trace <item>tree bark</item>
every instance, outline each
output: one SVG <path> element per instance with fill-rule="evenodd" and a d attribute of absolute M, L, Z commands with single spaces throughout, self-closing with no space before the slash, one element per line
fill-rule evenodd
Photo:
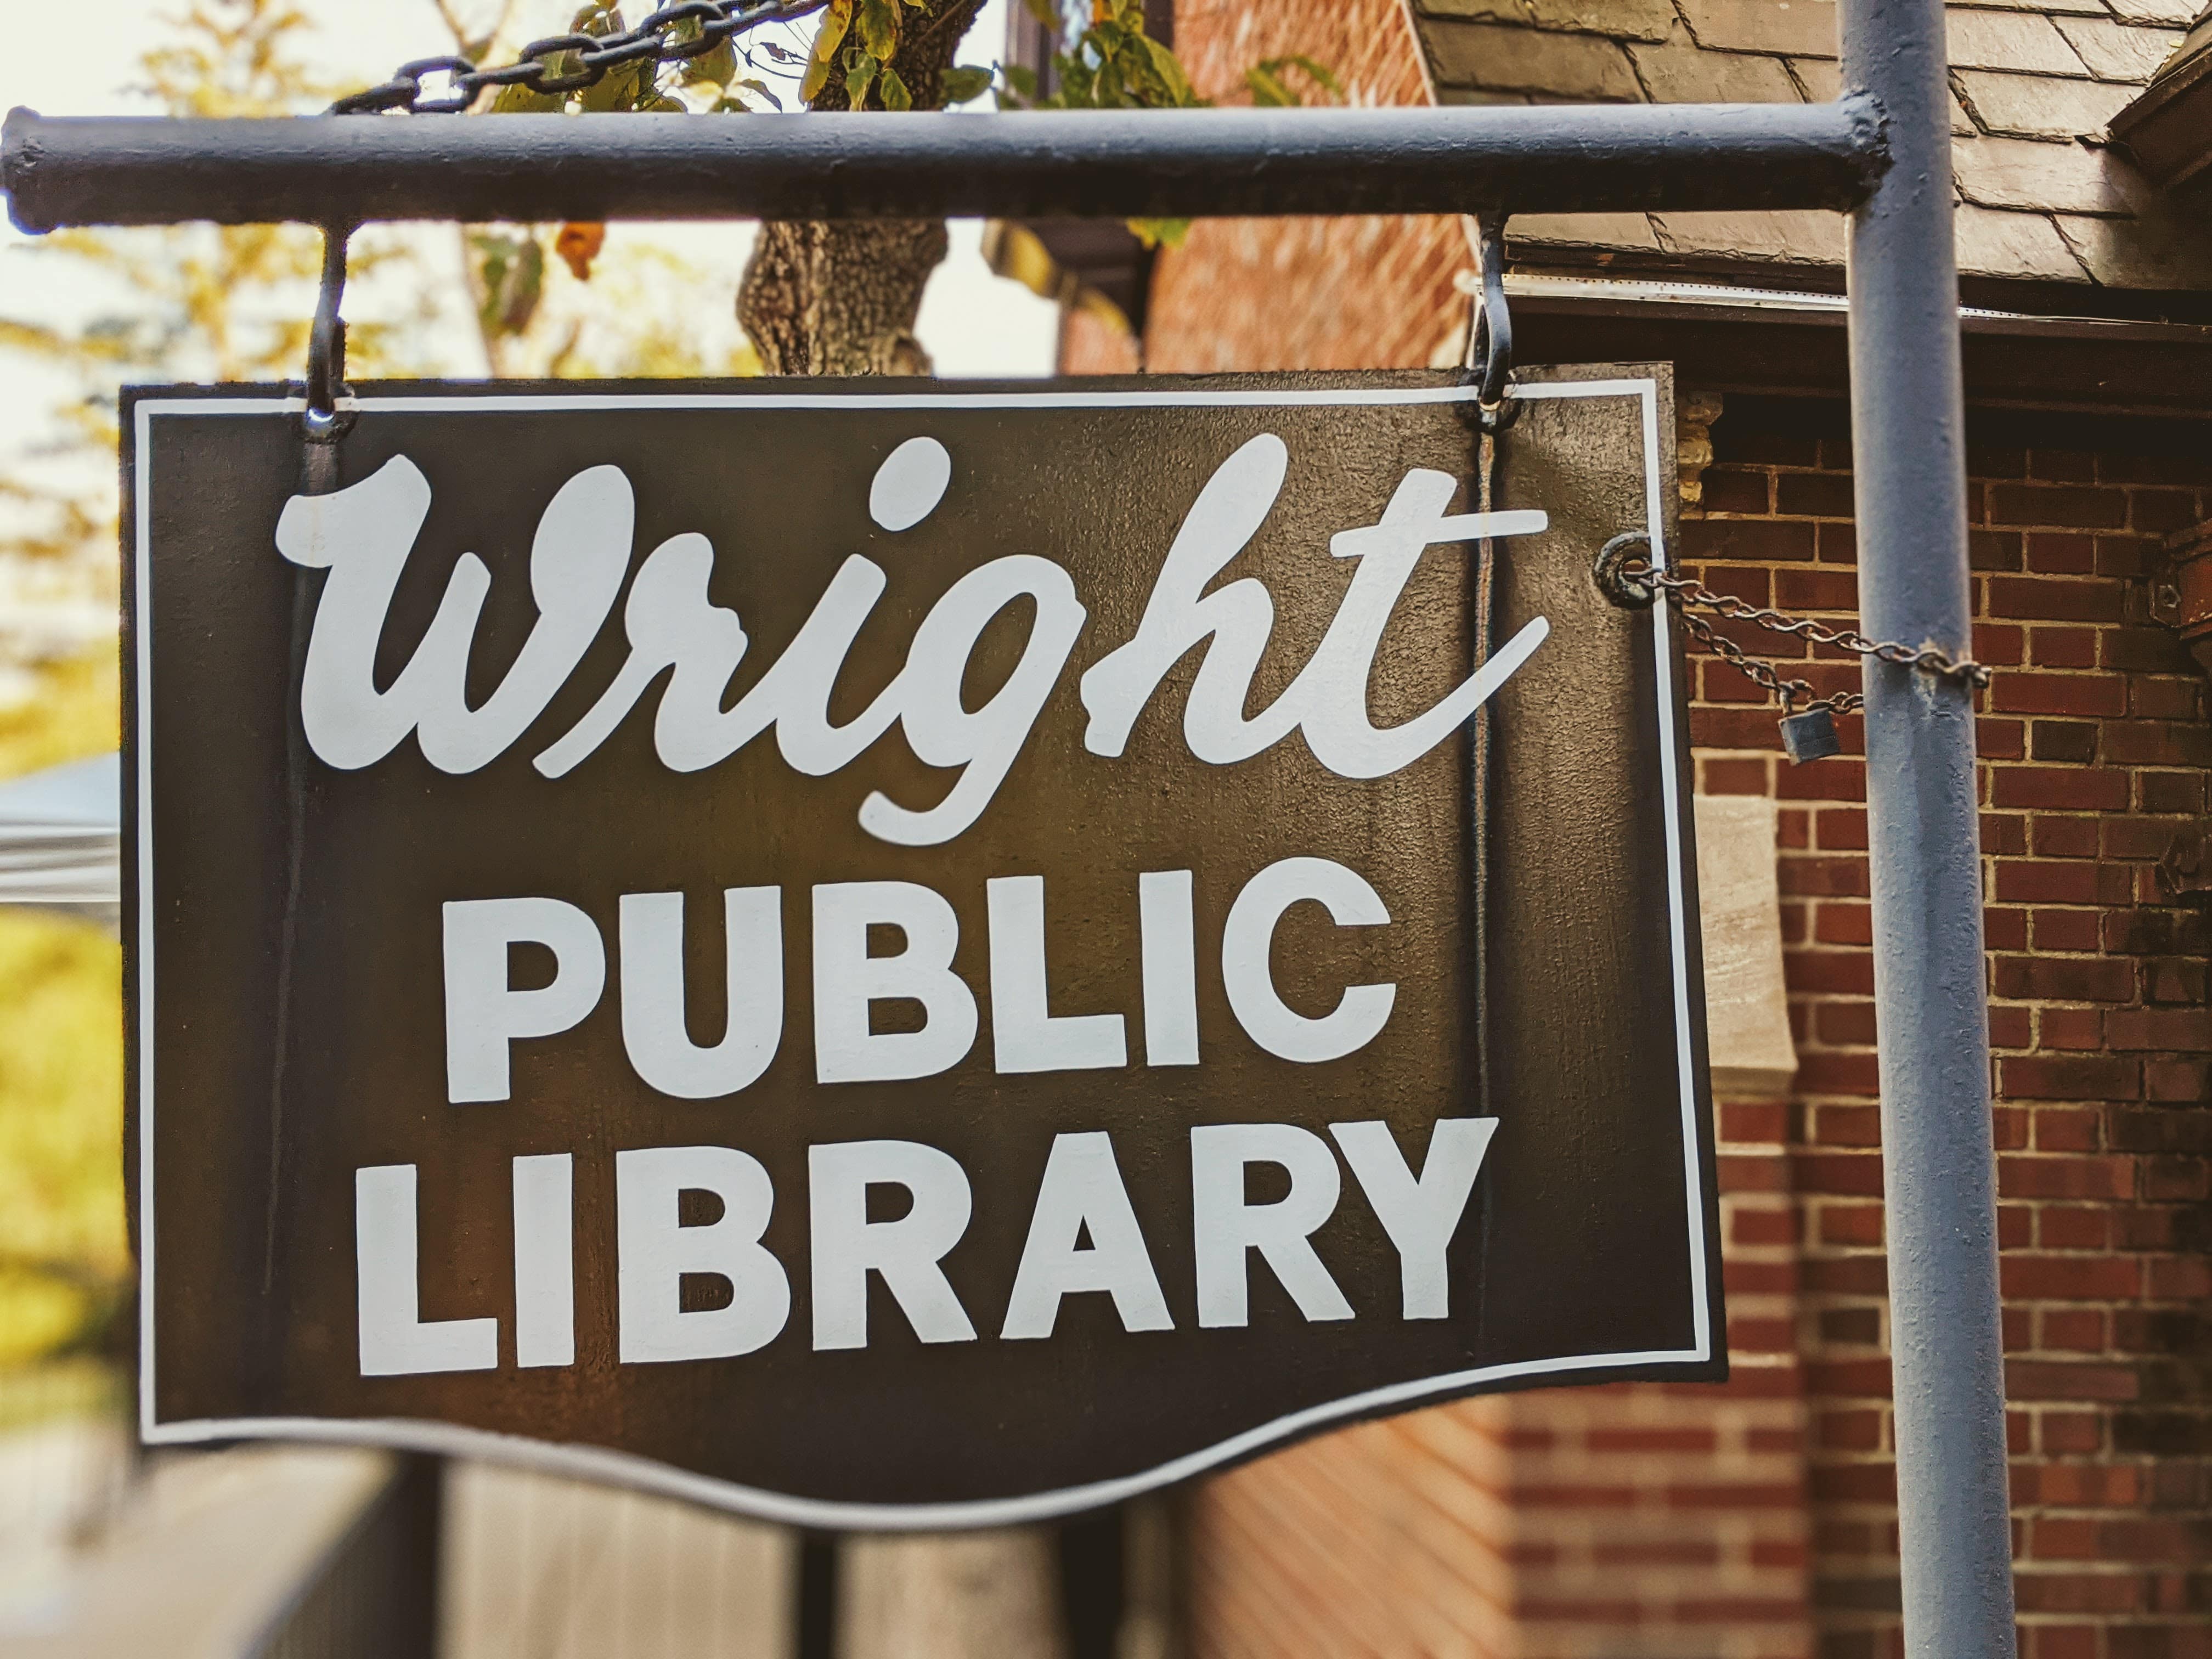
<path fill-rule="evenodd" d="M 946 251 L 942 222 L 774 222 L 763 224 L 738 290 L 737 316 L 771 374 L 928 374 L 933 365 L 912 334 L 924 287 Z M 933 0 L 926 10 L 902 4 L 899 42 L 890 63 L 920 111 L 943 107 L 944 76 L 984 0 Z M 841 73 L 834 73 L 810 103 L 817 112 L 852 109 Z"/>
<path fill-rule="evenodd" d="M 769 374 L 850 375 L 928 374 L 933 366 L 913 331 L 924 288 L 947 249 L 946 230 L 941 221 L 768 222 L 762 225 L 738 295 L 738 318 Z"/>

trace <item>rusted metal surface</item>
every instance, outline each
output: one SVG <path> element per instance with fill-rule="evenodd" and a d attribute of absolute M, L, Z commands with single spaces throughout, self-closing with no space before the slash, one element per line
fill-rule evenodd
<path fill-rule="evenodd" d="M 2166 568 L 2154 586 L 2153 606 L 2156 619 L 2176 631 L 2202 668 L 2212 674 L 2212 523 L 2204 523 L 2176 533 L 2165 543 Z"/>

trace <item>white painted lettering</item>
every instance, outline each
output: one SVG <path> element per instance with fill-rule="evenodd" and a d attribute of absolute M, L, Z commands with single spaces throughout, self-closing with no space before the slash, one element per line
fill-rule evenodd
<path fill-rule="evenodd" d="M 1226 995 L 1239 1022 L 1257 1044 L 1281 1058 L 1304 1063 L 1320 1063 L 1351 1054 L 1374 1039 L 1389 1018 L 1396 995 L 1395 983 L 1377 983 L 1346 988 L 1334 1011 L 1318 1019 L 1301 1015 L 1284 1003 L 1271 978 L 1270 957 L 1275 927 L 1290 905 L 1309 900 L 1322 903 L 1337 926 L 1378 926 L 1390 921 L 1386 905 L 1364 878 L 1341 864 L 1317 857 L 1292 857 L 1267 866 L 1252 878 L 1234 902 L 1224 927 L 1222 966 Z"/>
<path fill-rule="evenodd" d="M 726 889 L 723 896 L 726 1015 L 723 1039 L 713 1048 L 698 1047 L 690 1038 L 683 956 L 683 894 L 677 892 L 623 895 L 619 902 L 620 1006 L 625 1049 L 638 1076 L 656 1091 L 681 1098 L 702 1099 L 733 1095 L 756 1082 L 769 1066 L 780 1045 L 783 1019 L 783 963 L 779 887 Z"/>
<path fill-rule="evenodd" d="M 951 463 L 949 453 L 940 441 L 926 435 L 908 439 L 896 447 L 878 466 L 870 489 L 869 515 L 878 526 L 894 532 L 904 532 L 924 520 L 940 502 L 951 481 Z"/>
<path fill-rule="evenodd" d="M 813 970 L 817 1078 L 822 1083 L 907 1079 L 937 1075 L 961 1061 L 973 1045 L 979 1019 L 974 995 L 951 967 L 959 939 L 957 915 L 944 897 L 927 887 L 902 881 L 820 884 L 813 889 Z M 926 1015 L 922 1030 L 910 1032 L 872 1032 L 869 1004 L 894 998 L 920 1001 Z M 905 949 L 892 957 L 869 955 L 867 933 L 872 925 L 896 927 L 905 934 Z"/>
<path fill-rule="evenodd" d="M 448 902 L 442 906 L 444 987 L 449 1102 L 456 1103 L 505 1100 L 510 1097 L 510 1045 L 514 1041 L 556 1035 L 573 1027 L 594 1009 L 605 988 L 605 945 L 590 916 L 574 905 L 543 896 Z M 541 988 L 515 990 L 509 981 L 510 947 L 525 942 L 543 945 L 554 953 L 554 979 Z"/>
<path fill-rule="evenodd" d="M 1184 738 L 1192 755 L 1213 765 L 1241 763 L 1299 729 L 1317 760 L 1341 775 L 1366 779 L 1401 769 L 1459 726 L 1521 665 L 1548 635 L 1547 619 L 1534 618 L 1440 703 L 1413 720 L 1378 732 L 1367 717 L 1369 681 L 1384 629 L 1423 551 L 1430 545 L 1538 532 L 1548 525 L 1546 514 L 1535 511 L 1444 515 L 1457 482 L 1449 474 L 1420 468 L 1407 473 L 1377 524 L 1333 536 L 1332 555 L 1360 561 L 1349 589 L 1315 655 L 1267 710 L 1249 719 L 1244 714 L 1254 676 L 1273 635 L 1273 605 L 1266 585 L 1249 576 L 1207 592 L 1207 585 L 1249 544 L 1273 508 L 1286 476 L 1289 451 L 1279 436 L 1264 433 L 1249 441 L 1217 469 L 1187 515 L 1163 564 L 1135 636 L 1085 672 L 1079 688 L 1090 720 L 1084 741 L 1093 754 L 1122 754 L 1135 721 L 1167 674 L 1200 641 L 1207 646 L 1184 706 Z"/>
<path fill-rule="evenodd" d="M 916 632 L 904 670 L 891 691 L 901 702 L 902 734 L 915 757 L 929 766 L 963 769 L 952 788 L 935 807 L 918 811 L 900 806 L 879 792 L 872 793 L 860 806 L 860 823 L 870 834 L 896 845 L 926 846 L 949 842 L 976 821 L 1002 784 L 1066 662 L 1087 615 L 1066 571 L 1042 557 L 1016 556 L 996 559 L 963 576 L 938 601 Z M 961 689 L 971 655 L 986 627 L 1000 611 L 1024 596 L 1034 600 L 1035 614 L 1021 658 L 1006 682 L 976 711 L 965 708 Z"/>
<path fill-rule="evenodd" d="M 1341 1189 L 1339 1167 L 1325 1140 L 1306 1130 L 1285 1123 L 1198 1126 L 1191 1131 L 1194 1258 L 1199 1323 L 1203 1328 L 1241 1327 L 1249 1323 L 1248 1257 L 1257 1250 L 1310 1322 L 1351 1319 L 1354 1313 L 1310 1242 L 1310 1235 L 1333 1215 Z M 1254 1163 L 1274 1163 L 1289 1176 L 1290 1190 L 1281 1200 L 1255 1206 L 1246 1200 L 1246 1167 Z"/>
<path fill-rule="evenodd" d="M 867 1297 L 869 1275 L 878 1274 L 924 1344 L 975 1340 L 976 1334 L 939 1263 L 965 1233 L 972 1211 L 972 1195 L 966 1173 L 948 1153 L 917 1142 L 884 1139 L 813 1146 L 809 1148 L 813 1342 L 816 1351 L 860 1348 L 868 1345 Z M 867 1219 L 867 1188 L 877 1184 L 903 1187 L 912 1200 L 909 1210 L 896 1219 L 872 1222 Z"/>
<path fill-rule="evenodd" d="M 1401 1258 L 1402 1310 L 1405 1319 L 1438 1319 L 1449 1316 L 1448 1246 L 1465 1210 L 1483 1159 L 1498 1125 L 1495 1118 L 1454 1118 L 1436 1121 L 1422 1171 L 1417 1180 L 1385 1121 L 1371 1121 L 1331 1124 L 1330 1131 Z"/>
<path fill-rule="evenodd" d="M 1146 1062 L 1154 1066 L 1198 1065 L 1200 1059 L 1196 999 L 1196 976 L 1192 872 L 1142 872 L 1139 878 L 1141 965 Z"/>
<path fill-rule="evenodd" d="M 292 496 L 280 517 L 275 541 L 281 555 L 297 566 L 330 570 L 318 602 L 303 672 L 300 712 L 307 742 L 319 757 L 341 770 L 364 767 L 385 757 L 412 731 L 429 763 L 452 775 L 475 771 L 509 747 L 560 690 L 605 623 L 629 562 L 635 507 L 629 483 L 619 468 L 602 465 L 579 473 L 556 493 L 541 517 L 530 557 L 530 582 L 539 616 L 521 652 L 491 697 L 479 709 L 468 708 L 465 690 L 469 658 L 491 579 L 484 562 L 471 552 L 457 560 L 435 617 L 405 669 L 385 692 L 375 690 L 374 660 L 394 592 L 430 507 L 429 483 L 412 461 L 396 456 L 365 480 L 329 495 Z"/>
<path fill-rule="evenodd" d="M 1185 704 L 1183 732 L 1192 754 L 1211 764 L 1229 764 L 1256 755 L 1297 728 L 1297 708 L 1285 696 L 1253 720 L 1243 717 L 1252 680 L 1272 632 L 1274 609 L 1269 590 L 1255 577 L 1244 577 L 1207 593 L 1206 586 L 1248 544 L 1271 511 L 1287 471 L 1288 451 L 1281 438 L 1265 433 L 1249 441 L 1216 470 L 1187 514 L 1162 566 L 1135 636 L 1085 672 L 1079 691 L 1090 719 L 1084 743 L 1092 754 L 1121 756 L 1137 718 L 1167 673 L 1198 643 L 1210 640 Z"/>
<path fill-rule="evenodd" d="M 617 1151 L 616 1157 L 619 1352 L 624 1364 L 729 1358 L 757 1351 L 781 1333 L 788 1317 L 792 1293 L 782 1264 L 760 1242 L 772 1214 L 774 1193 L 769 1174 L 756 1158 L 727 1146 L 700 1146 Z M 719 1308 L 684 1310 L 681 1299 L 682 1279 L 686 1274 L 719 1276 L 729 1285 L 732 1300 Z M 712 1222 L 687 1226 L 680 1221 L 680 1195 L 686 1191 L 708 1192 L 721 1201 L 722 1213 Z"/>
<path fill-rule="evenodd" d="M 410 1164 L 361 1167 L 356 1171 L 356 1219 L 359 1364 L 361 1376 L 377 1376 L 489 1370 L 498 1364 L 498 1322 L 493 1317 L 424 1322 L 418 1316 L 417 1166 Z"/>
<path fill-rule="evenodd" d="M 990 878 L 987 889 L 994 1070 L 1003 1074 L 1120 1067 L 1127 1063 L 1124 1024 L 1121 1015 L 1054 1016 L 1049 1013 L 1045 953 L 1044 880 L 1039 875 Z"/>
<path fill-rule="evenodd" d="M 1091 1132 L 1054 1136 L 1000 1336 L 1006 1340 L 1043 1339 L 1053 1334 L 1060 1302 L 1068 1294 L 1103 1291 L 1110 1294 L 1124 1328 L 1131 1332 L 1172 1329 L 1173 1324 L 1107 1133 Z M 1091 1245 L 1079 1249 L 1079 1242 L 1087 1230 Z"/>
<path fill-rule="evenodd" d="M 1527 511 L 1444 515 L 1458 482 L 1443 471 L 1417 468 L 1407 474 L 1376 525 L 1338 533 L 1330 539 L 1333 556 L 1358 560 L 1351 584 L 1321 643 L 1283 698 L 1297 705 L 1304 736 L 1316 758 L 1338 775 L 1363 780 L 1383 777 L 1410 765 L 1467 721 L 1548 637 L 1548 621 L 1540 616 L 1529 621 L 1446 697 L 1424 714 L 1392 728 L 1375 729 L 1368 716 L 1370 683 L 1384 630 L 1425 550 L 1431 545 L 1541 532 L 1548 525 L 1544 512 Z"/>
<path fill-rule="evenodd" d="M 573 1209 L 573 1158 L 567 1153 L 516 1157 L 512 1162 L 516 1361 L 520 1368 L 564 1366 L 574 1363 Z"/>
<path fill-rule="evenodd" d="M 707 598 L 714 556 L 708 538 L 695 534 L 673 538 L 650 554 L 634 581 L 624 612 L 631 653 L 614 682 L 572 730 L 538 756 L 534 764 L 546 777 L 562 777 L 599 746 L 660 675 L 668 672 L 654 726 L 656 752 L 672 770 L 689 773 L 719 763 L 772 726 L 786 763 L 805 775 L 827 775 L 850 763 L 885 732 L 899 716 L 896 683 L 843 726 L 829 722 L 827 707 L 847 656 L 888 583 L 883 568 L 860 555 L 847 558 L 787 649 L 731 708 L 722 708 L 729 684 L 750 642 L 737 614 Z"/>
<path fill-rule="evenodd" d="M 1066 570 L 1035 555 L 1002 556 L 965 573 L 938 599 L 915 634 L 902 672 L 853 720 L 832 725 L 827 711 L 848 658 L 888 585 L 884 568 L 857 553 L 844 560 L 794 638 L 743 695 L 724 706 L 750 642 L 738 615 L 708 597 L 715 551 L 705 535 L 687 532 L 660 543 L 638 568 L 623 608 L 629 655 L 588 712 L 534 760 L 547 778 L 563 777 L 596 750 L 664 678 L 653 733 L 659 758 L 681 773 L 714 766 L 772 728 L 784 761 L 803 775 L 823 777 L 848 766 L 896 724 L 918 760 L 958 774 L 936 805 L 909 808 L 874 790 L 859 807 L 867 833 L 892 845 L 942 845 L 975 823 L 1005 782 L 1066 665 L 1088 614 Z M 1244 707 L 1273 631 L 1273 596 L 1255 576 L 1207 588 L 1263 526 L 1280 495 L 1290 459 L 1281 438 L 1262 433 L 1222 462 L 1193 504 L 1163 562 L 1136 634 L 1082 676 L 1088 750 L 1119 757 L 1138 718 L 1177 661 L 1205 645 L 1182 714 L 1189 751 L 1209 764 L 1237 763 L 1301 730 L 1316 758 L 1340 775 L 1367 780 L 1401 769 L 1461 726 L 1546 639 L 1548 623 L 1534 618 L 1434 708 L 1392 728 L 1373 726 L 1367 701 L 1376 655 L 1404 588 L 1429 546 L 1542 531 L 1544 513 L 1447 514 L 1457 483 L 1441 471 L 1408 471 L 1377 523 L 1333 535 L 1332 554 L 1358 562 L 1345 596 L 1313 656 L 1267 709 L 1248 718 Z M 471 552 L 456 561 L 434 621 L 392 686 L 378 691 L 374 670 L 393 597 L 432 503 L 427 477 L 403 456 L 347 489 L 288 501 L 276 532 L 279 552 L 295 565 L 328 570 L 307 650 L 300 713 L 313 751 L 341 769 L 372 764 L 413 732 L 431 764 L 450 773 L 472 772 L 508 750 L 545 710 L 603 629 L 629 569 L 635 526 L 634 489 L 619 467 L 594 465 L 563 483 L 542 514 L 528 563 L 538 617 L 520 654 L 481 708 L 467 706 L 468 664 L 492 580 L 488 566 Z M 879 467 L 870 500 L 878 525 L 900 532 L 929 516 L 951 479 L 951 459 L 938 440 L 917 437 L 902 443 Z M 1024 599 L 1034 610 L 1018 665 L 980 708 L 967 708 L 961 689 L 978 644 L 994 617 Z"/>

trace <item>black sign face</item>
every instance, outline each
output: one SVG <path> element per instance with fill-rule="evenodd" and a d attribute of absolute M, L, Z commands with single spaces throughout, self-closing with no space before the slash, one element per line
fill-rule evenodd
<path fill-rule="evenodd" d="M 364 389 L 330 488 L 305 495 L 296 406 L 269 393 L 143 392 L 126 412 L 131 507 L 130 952 L 144 1437 L 321 1437 L 523 1457 L 808 1525 L 919 1527 L 1031 1520 L 1121 1498 L 1343 1421 L 1490 1389 L 1724 1373 L 1681 696 L 1668 613 L 1614 610 L 1589 577 L 1601 544 L 1637 529 L 1664 559 L 1674 485 L 1671 391 L 1663 368 L 1532 374 L 1483 513 L 1468 395 L 1437 374 L 1074 381 L 987 390 L 904 381 Z"/>

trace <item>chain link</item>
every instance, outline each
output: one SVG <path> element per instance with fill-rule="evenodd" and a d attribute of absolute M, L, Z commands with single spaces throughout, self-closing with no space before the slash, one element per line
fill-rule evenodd
<path fill-rule="evenodd" d="M 1686 609 L 1677 609 L 1685 629 L 1710 651 L 1780 700 L 1785 713 L 1825 708 L 1840 714 L 1857 708 L 1863 702 L 1863 694 L 1852 691 L 1840 692 L 1826 698 L 1815 698 L 1811 683 L 1802 678 L 1784 678 L 1772 663 L 1750 655 L 1706 620 Z"/>
<path fill-rule="evenodd" d="M 389 80 L 333 103 L 331 114 L 372 114 L 397 110 L 422 114 L 464 113 L 483 88 L 521 85 L 543 94 L 560 94 L 593 86 L 613 69 L 633 63 L 675 64 L 705 54 L 738 33 L 768 23 L 793 21 L 826 9 L 830 0 L 762 0 L 748 6 L 733 0 L 684 0 L 659 9 L 630 30 L 605 36 L 568 33 L 530 42 L 514 64 L 487 70 L 461 55 L 429 58 L 404 63 Z M 422 78 L 441 74 L 450 76 L 451 90 L 444 95 L 425 95 Z M 571 60 L 555 70 L 555 58 Z"/>
<path fill-rule="evenodd" d="M 1786 678 L 1773 664 L 1751 655 L 1689 606 L 1704 607 L 1724 620 L 1745 623 L 1779 635 L 1795 637 L 1899 665 L 1907 665 L 1960 684 L 1981 689 L 1990 684 L 1990 669 L 1970 659 L 1955 659 L 1937 648 L 1874 641 L 1848 627 L 1831 627 L 1808 618 L 1795 617 L 1708 588 L 1696 580 L 1656 569 L 1646 559 L 1626 556 L 1629 547 L 1649 543 L 1640 533 L 1615 538 L 1601 556 L 1596 574 L 1600 586 L 1617 605 L 1648 605 L 1662 592 L 1674 603 L 1685 628 L 1712 653 L 1781 700 L 1785 713 L 1823 709 L 1842 714 L 1863 706 L 1863 693 L 1847 690 L 1817 698 L 1808 680 Z"/>

